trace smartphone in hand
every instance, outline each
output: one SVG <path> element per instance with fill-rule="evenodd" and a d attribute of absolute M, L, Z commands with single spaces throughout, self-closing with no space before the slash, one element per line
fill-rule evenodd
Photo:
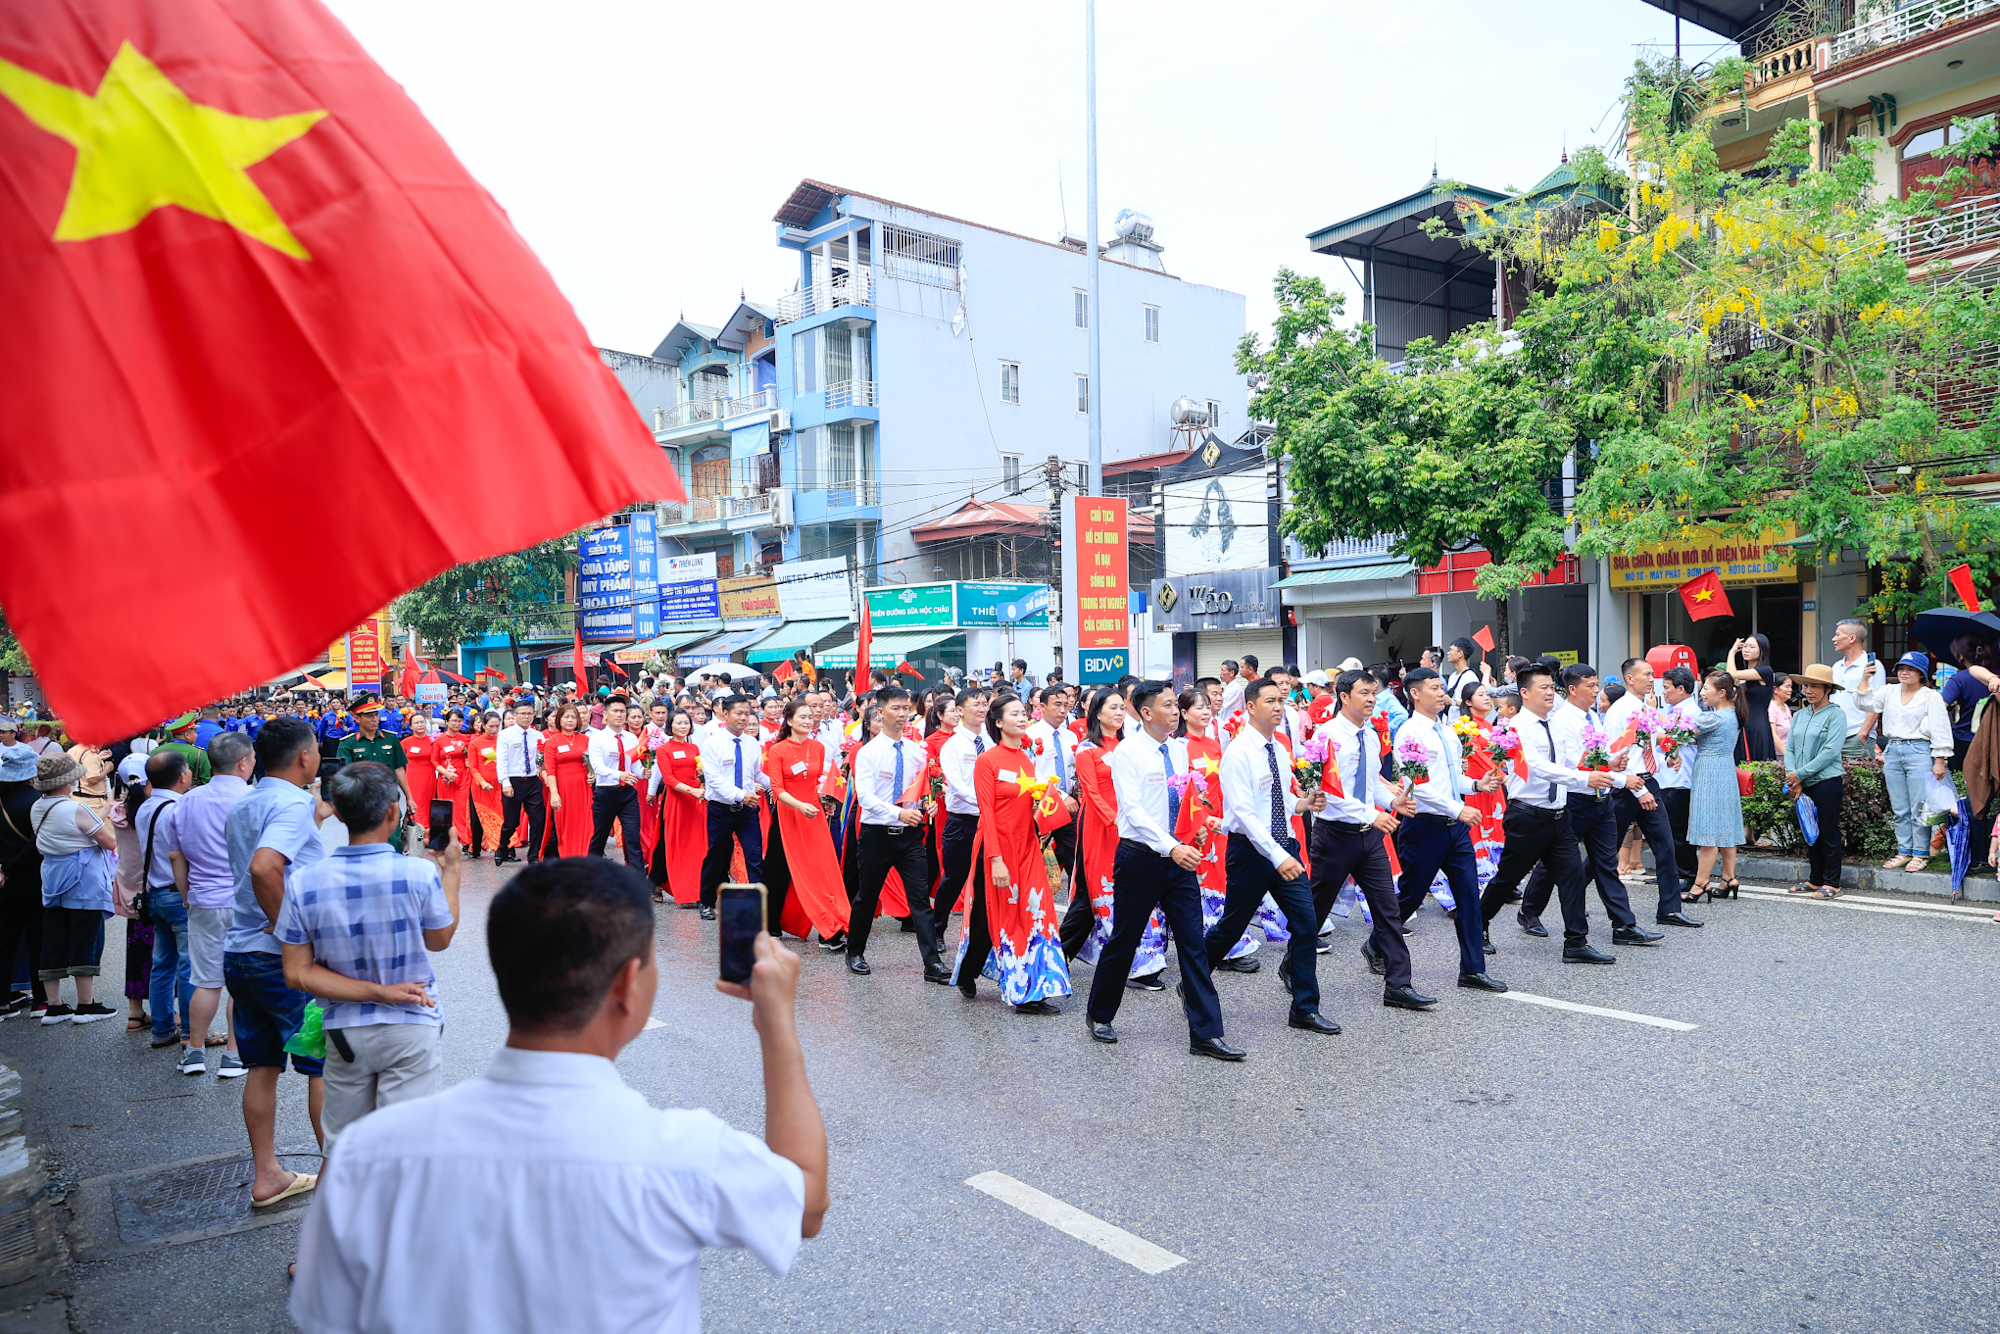
<path fill-rule="evenodd" d="M 754 949 L 757 936 L 765 929 L 766 903 L 766 886 L 759 884 L 724 884 L 718 888 L 718 915 L 720 950 L 720 979 L 726 982 L 748 984 L 755 959 Z"/>
<path fill-rule="evenodd" d="M 451 840 L 454 802 L 434 799 L 429 803 L 429 817 L 427 847 L 434 852 L 444 852 Z"/>

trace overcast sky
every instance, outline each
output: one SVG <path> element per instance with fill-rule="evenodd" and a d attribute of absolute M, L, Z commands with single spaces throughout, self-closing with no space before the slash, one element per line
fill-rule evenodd
<path fill-rule="evenodd" d="M 367 50 L 402 85 L 537 251 L 599 345 L 649 353 L 678 316 L 719 323 L 741 291 L 769 301 L 790 288 L 795 270 L 775 247 L 772 215 L 802 176 L 1040 238 L 1085 226 L 1083 0 L 923 5 L 504 0 L 329 0 Z M 1306 251 L 1305 234 L 1425 185 L 1435 153 L 1441 175 L 1496 188 L 1528 186 L 1556 165 L 1563 146 L 1612 136 L 1620 86 L 1641 42 L 1672 42 L 1673 19 L 1640 0 L 1249 0 L 1233 4 L 1102 0 L 1097 9 L 1101 235 L 1123 206 L 1151 213 L 1170 273 L 1246 294 L 1251 329 L 1269 329 L 1271 278 L 1285 264 L 1349 285 L 1341 263 Z M 1717 39 L 1688 24 L 1689 50 Z"/>

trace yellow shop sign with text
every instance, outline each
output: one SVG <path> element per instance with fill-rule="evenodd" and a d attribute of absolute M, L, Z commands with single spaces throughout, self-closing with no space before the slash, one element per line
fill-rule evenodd
<path fill-rule="evenodd" d="M 1714 568 L 1724 584 L 1792 583 L 1799 579 L 1794 549 L 1784 544 L 1797 536 L 1796 524 L 1786 523 L 1760 528 L 1729 525 L 1696 525 L 1687 529 L 1681 541 L 1609 558 L 1611 586 L 1628 591 L 1665 591 Z"/>

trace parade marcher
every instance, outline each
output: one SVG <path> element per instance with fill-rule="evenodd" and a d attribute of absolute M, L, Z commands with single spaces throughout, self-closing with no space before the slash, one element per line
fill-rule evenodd
<path fill-rule="evenodd" d="M 1080 806 L 1074 794 L 1076 771 L 1076 738 L 1066 725 L 1067 692 L 1059 686 L 1045 686 L 1038 693 L 1040 716 L 1029 726 L 1027 735 L 1035 749 L 1035 771 L 1038 778 L 1051 780 L 1071 820 L 1057 828 L 1048 843 L 1064 876 L 1070 875 L 1074 867 Z"/>
<path fill-rule="evenodd" d="M 39 756 L 33 786 L 41 795 L 29 812 L 29 827 L 42 858 L 42 928 L 38 975 L 47 999 L 40 1018 L 43 1025 L 93 1023 L 116 1013 L 94 999 L 94 983 L 100 972 L 103 921 L 114 912 L 113 870 L 116 839 L 112 826 L 72 796 L 83 767 L 59 751 Z M 63 978 L 73 978 L 78 1002 L 74 1008 L 61 1003 Z"/>
<path fill-rule="evenodd" d="M 959 717 L 959 730 L 948 738 L 936 753 L 945 788 L 940 867 L 934 904 L 934 933 L 940 941 L 946 937 L 952 912 L 967 885 L 980 814 L 972 784 L 973 767 L 989 743 L 983 727 L 992 696 L 982 688 L 968 688 L 957 693 L 955 701 Z"/>
<path fill-rule="evenodd" d="M 640 810 L 642 866 L 650 874 L 656 860 L 662 815 L 659 799 L 659 786 L 653 779 L 660 759 L 659 751 L 670 739 L 671 706 L 662 699 L 645 706 L 646 714 L 643 725 L 638 723 L 640 705 L 634 704 L 628 711 L 628 726 L 639 739 L 644 780 L 635 789 Z M 656 885 L 656 902 L 660 892 Z"/>
<path fill-rule="evenodd" d="M 853 761 L 853 786 L 859 806 L 857 849 L 859 881 L 847 932 L 846 965 L 852 974 L 867 975 L 873 971 L 864 955 L 885 882 L 892 870 L 898 875 L 927 980 L 947 985 L 952 977 L 942 960 L 931 912 L 930 875 L 921 832 L 925 821 L 923 785 L 928 763 L 923 746 L 902 736 L 914 708 L 908 690 L 887 685 L 875 693 L 875 704 L 881 709 L 879 734 L 858 750 Z"/>
<path fill-rule="evenodd" d="M 960 993 L 969 999 L 977 997 L 977 977 L 984 975 L 999 983 L 1002 1000 L 1023 1014 L 1060 1013 L 1049 998 L 1072 993 L 1035 817 L 1038 805 L 1032 758 L 1023 748 L 1030 713 L 1017 694 L 1008 690 L 988 709 L 983 723 L 991 745 L 974 764 L 973 786 L 981 816 L 971 855 L 971 898 L 952 975 Z"/>
<path fill-rule="evenodd" d="M 453 833 L 461 848 L 462 856 L 471 856 L 474 852 L 470 827 L 470 812 L 466 794 L 471 785 L 470 756 L 472 741 L 463 709 L 451 708 L 445 712 L 442 730 L 436 734 L 436 799 L 451 802 L 453 809 Z M 421 724 L 422 713 L 412 713 L 411 724 L 413 729 Z M 411 810 L 419 823 L 427 823 L 428 812 L 421 813 Z"/>
<path fill-rule="evenodd" d="M 588 855 L 602 855 L 615 824 L 619 831 L 625 864 L 643 870 L 644 863 L 640 826 L 639 786 L 644 780 L 640 739 L 626 728 L 627 705 L 622 696 L 614 696 L 605 704 L 603 727 L 589 733 L 586 754 L 593 781 L 592 803 L 593 825 Z"/>
<path fill-rule="evenodd" d="M 1517 771 L 1508 774 L 1505 843 L 1499 867 L 1481 898 L 1480 907 L 1490 950 L 1490 923 L 1534 865 L 1548 866 L 1564 919 L 1564 962 L 1614 964 L 1616 956 L 1590 946 L 1584 897 L 1585 865 L 1569 817 L 1569 802 L 1579 796 L 1588 801 L 1614 784 L 1610 772 L 1580 772 L 1560 748 L 1550 716 L 1556 704 L 1555 675 L 1545 664 L 1528 663 L 1515 676 L 1523 707 L 1515 721 L 1526 778 Z M 1525 929 L 1532 919 L 1524 915 L 1519 919 Z"/>
<path fill-rule="evenodd" d="M 1379 684 L 1374 676 L 1358 669 L 1343 671 L 1334 681 L 1338 710 L 1318 736 L 1327 749 L 1320 786 L 1327 799 L 1314 813 L 1310 838 L 1310 884 L 1315 927 L 1328 918 L 1344 885 L 1352 878 L 1366 903 L 1374 923 L 1361 951 L 1371 970 L 1385 978 L 1385 996 L 1413 992 L 1411 960 L 1403 934 L 1389 840 L 1397 831 L 1404 816 L 1415 811 L 1414 801 L 1381 776 L 1382 734 L 1376 725 Z"/>
<path fill-rule="evenodd" d="M 1498 774 L 1490 774 L 1475 784 L 1463 774 L 1460 742 L 1444 720 L 1449 701 L 1437 671 L 1421 667 L 1404 677 L 1414 713 L 1398 736 L 1398 747 L 1422 746 L 1427 775 L 1414 780 L 1409 794 L 1417 806 L 1399 830 L 1398 849 L 1404 870 L 1399 887 L 1399 913 L 1405 921 L 1418 910 L 1436 875 L 1443 873 L 1458 909 L 1452 914 L 1460 952 L 1458 985 L 1462 988 L 1504 993 L 1506 984 L 1486 973 L 1483 922 L 1471 908 L 1480 898 L 1477 865 L 1470 834 L 1481 818 L 1479 810 L 1464 799 L 1473 791 L 1496 792 L 1502 784 Z M 1399 994 L 1385 993 L 1384 1005 L 1421 1010 L 1436 1002 L 1419 994 Z"/>
<path fill-rule="evenodd" d="M 1675 845 L 1676 868 L 1684 885 L 1698 885 L 1696 853 L 1688 837 L 1692 783 L 1700 750 L 1699 743 L 1686 743 L 1665 758 L 1661 771 L 1656 775 Z M 1686 666 L 1669 668 L 1661 677 L 1663 701 L 1662 716 L 1695 731 L 1702 708 L 1693 674 Z"/>
<path fill-rule="evenodd" d="M 1228 808 L 1221 776 L 1224 748 L 1208 735 L 1212 717 L 1206 692 L 1189 688 L 1177 696 L 1181 712 L 1178 732 L 1187 746 L 1189 773 L 1201 775 L 1200 787 L 1192 785 L 1181 806 L 1179 827 L 1174 831 L 1180 841 L 1197 847 L 1203 855 L 1196 874 L 1200 885 L 1205 929 L 1212 931 L 1226 907 L 1228 876 L 1226 861 L 1227 840 L 1222 831 Z M 1262 966 L 1254 956 L 1262 937 L 1247 930 L 1223 947 L 1211 941 L 1207 950 L 1212 970 L 1254 973 Z M 1289 750 L 1282 761 L 1289 782 L 1291 763 Z M 1246 712 L 1250 701 L 1246 690 Z"/>
<path fill-rule="evenodd" d="M 1225 905 L 1205 937 L 1204 952 L 1213 957 L 1235 946 L 1267 894 L 1277 903 L 1288 927 L 1287 955 L 1279 972 L 1290 993 L 1289 1027 L 1329 1036 L 1341 1033 L 1339 1025 L 1321 1016 L 1315 941 L 1319 919 L 1314 913 L 1310 887 L 1291 825 L 1292 812 L 1318 812 L 1327 804 L 1323 793 L 1307 794 L 1293 801 L 1290 756 L 1276 740 L 1284 699 L 1275 684 L 1266 679 L 1245 686 L 1245 725 L 1224 753 L 1216 782 L 1222 794 L 1222 828 L 1228 845 Z"/>
<path fill-rule="evenodd" d="M 517 703 L 512 710 L 510 724 L 501 730 L 496 743 L 495 771 L 500 789 L 501 821 L 495 865 L 515 861 L 516 834 L 524 811 L 527 817 L 523 853 L 529 864 L 541 859 L 548 813 L 543 784 L 540 780 L 542 733 L 533 727 L 534 711 L 532 703 Z"/>
<path fill-rule="evenodd" d="M 543 736 L 543 777 L 552 821 L 542 858 L 587 855 L 593 831 L 592 785 L 587 753 L 588 740 L 582 729 L 583 714 L 575 703 L 566 701 L 554 709 L 553 725 Z"/>
<path fill-rule="evenodd" d="M 1730 673 L 1717 671 L 1703 681 L 1702 700 L 1707 707 L 1695 716 L 1698 749 L 1694 759 L 1686 838 L 1698 848 L 1696 871 L 1692 883 L 1697 895 L 1734 897 L 1737 890 L 1735 854 L 1745 835 L 1734 756 L 1741 726 L 1747 711 L 1746 689 Z M 1723 879 L 1719 884 L 1710 876 L 1719 852 Z"/>
<path fill-rule="evenodd" d="M 1189 1053 L 1232 1062 L 1244 1059 L 1244 1052 L 1224 1041 L 1220 1009 L 1204 948 L 1199 885 L 1195 872 L 1201 853 L 1173 837 L 1188 773 L 1185 742 L 1170 737 L 1178 722 L 1178 706 L 1169 684 L 1143 681 L 1131 691 L 1142 729 L 1111 755 L 1110 767 L 1117 798 L 1119 843 L 1114 872 L 1113 931 L 1097 962 L 1086 1016 L 1090 1035 L 1096 1042 L 1115 1043 L 1118 1039 L 1112 1024 L 1122 999 L 1127 973 L 1155 908 L 1163 909 L 1180 963 L 1179 991 L 1189 1028 Z"/>
<path fill-rule="evenodd" d="M 723 700 L 719 712 L 723 727 L 702 744 L 700 758 L 707 809 L 706 820 L 707 850 L 701 871 L 699 916 L 713 920 L 718 890 L 729 872 L 733 847 L 741 850 L 748 882 L 760 882 L 763 843 L 762 794 L 771 785 L 761 766 L 762 747 L 755 737 L 755 706 L 747 696 L 733 695 Z"/>
<path fill-rule="evenodd" d="M 820 797 L 825 771 L 823 748 L 814 735 L 817 725 L 810 701 L 796 696 L 784 704 L 781 721 L 789 734 L 765 749 L 761 761 L 770 780 L 773 805 L 770 840 L 764 850 L 763 880 L 767 887 L 767 930 L 778 936 L 790 903 L 794 924 L 817 932 L 824 943 L 846 931 L 850 909 Z"/>
<path fill-rule="evenodd" d="M 412 721 L 410 734 L 398 742 L 407 760 L 403 772 L 410 805 L 406 818 L 422 825 L 428 822 L 431 801 L 439 795 L 436 769 L 441 738 L 432 734 L 431 720 L 420 715 Z"/>
<path fill-rule="evenodd" d="M 387 731 L 382 723 L 383 706 L 374 696 L 363 696 L 352 704 L 351 711 L 357 730 L 338 744 L 336 756 L 342 764 L 369 761 L 383 764 L 396 773 L 406 801 L 412 796 L 405 772 L 407 761 L 400 736 Z M 422 813 L 412 812 L 412 818 L 420 823 L 428 820 L 427 804 Z"/>
<path fill-rule="evenodd" d="M 1118 843 L 1117 799 L 1107 762 L 1123 738 L 1124 700 L 1113 688 L 1103 688 L 1093 697 L 1087 713 L 1084 743 L 1076 752 L 1079 811 L 1076 864 L 1071 880 L 1071 898 L 1060 928 L 1065 957 L 1095 963 L 1110 936 L 1114 896 L 1113 874 Z"/>
<path fill-rule="evenodd" d="M 1643 742 L 1635 740 L 1624 749 L 1611 752 L 1614 765 L 1624 760 L 1627 784 L 1636 778 L 1640 786 L 1623 786 L 1612 796 L 1617 840 L 1622 842 L 1628 829 L 1637 825 L 1653 855 L 1659 894 L 1655 922 L 1687 929 L 1704 925 L 1681 910 L 1683 901 L 1670 819 L 1657 776 L 1664 767 L 1655 737 Z M 1628 658 L 1620 667 L 1627 693 L 1604 714 L 1604 727 L 1617 745 L 1652 702 L 1653 670 L 1643 657 Z"/>
<path fill-rule="evenodd" d="M 649 874 L 658 900 L 663 887 L 679 908 L 697 908 L 700 903 L 700 874 L 706 842 L 706 819 L 699 746 L 693 736 L 691 715 L 678 709 L 669 716 L 667 740 L 654 749 L 655 761 L 650 781 L 654 789 L 660 829 Z"/>
<path fill-rule="evenodd" d="M 499 736 L 503 723 L 498 713 L 489 712 L 480 717 L 480 730 L 472 736 L 468 759 L 470 779 L 466 792 L 473 859 L 485 852 L 493 852 L 496 858 L 502 849 L 499 834 L 504 821 L 498 772 Z"/>

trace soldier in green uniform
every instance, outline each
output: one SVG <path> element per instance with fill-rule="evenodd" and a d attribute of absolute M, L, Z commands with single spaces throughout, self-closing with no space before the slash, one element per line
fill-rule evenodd
<path fill-rule="evenodd" d="M 407 758 L 400 739 L 380 727 L 380 701 L 373 696 L 365 696 L 351 706 L 350 712 L 358 729 L 356 733 L 340 740 L 336 755 L 343 765 L 360 761 L 373 761 L 391 768 L 402 791 L 406 820 L 420 824 L 429 814 L 414 811 L 406 774 Z"/>
<path fill-rule="evenodd" d="M 194 741 L 201 718 L 199 711 L 190 711 L 167 724 L 170 740 L 160 745 L 157 749 L 174 751 L 184 756 L 193 772 L 195 785 L 205 784 L 211 776 L 212 768 L 205 749 L 196 745 Z"/>

